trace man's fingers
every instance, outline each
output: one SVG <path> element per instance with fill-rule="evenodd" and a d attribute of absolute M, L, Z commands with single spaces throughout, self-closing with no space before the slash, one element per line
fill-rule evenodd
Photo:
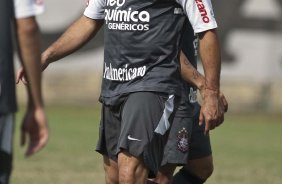
<path fill-rule="evenodd" d="M 199 120 L 199 126 L 203 125 L 204 121 L 204 116 L 202 112 L 203 111 L 200 111 Z"/>
<path fill-rule="evenodd" d="M 218 116 L 218 120 L 216 124 L 216 126 L 217 126 L 221 125 L 224 121 L 224 114 L 226 111 L 227 106 L 225 105 L 224 104 L 223 100 L 222 99 L 224 98 L 221 98 L 220 102 L 219 100 L 219 109 L 218 107 L 219 112 Z"/>
<path fill-rule="evenodd" d="M 47 138 L 46 141 L 42 141 L 44 140 L 40 141 L 30 142 L 30 143 L 27 150 L 25 155 L 27 156 L 25 157 L 28 157 L 34 154 L 35 153 L 39 152 L 42 148 L 44 148 L 47 142 Z"/>
<path fill-rule="evenodd" d="M 20 81 L 23 75 L 23 69 L 19 69 L 16 76 L 16 83 L 18 84 Z"/>
<path fill-rule="evenodd" d="M 209 130 L 213 130 L 216 126 L 216 124 L 220 121 L 217 119 L 215 120 L 209 120 Z"/>
<path fill-rule="evenodd" d="M 224 95 L 222 94 L 224 93 L 220 93 L 220 98 L 222 103 L 224 107 L 224 112 L 227 112 L 228 110 L 228 103 Z"/>
<path fill-rule="evenodd" d="M 23 83 L 23 84 L 27 85 L 28 83 L 25 77 L 23 76 L 21 79 L 21 80 Z"/>
<path fill-rule="evenodd" d="M 26 153 L 26 157 L 28 157 L 34 154 L 35 153 L 39 152 L 42 148 L 44 148 L 48 141 L 48 136 L 47 134 L 43 134 L 45 135 L 41 135 L 43 136 L 39 138 L 41 139 L 36 139 L 34 140 L 30 139 L 29 145 L 27 150 Z"/>
<path fill-rule="evenodd" d="M 32 155 L 42 149 L 42 147 L 43 147 L 45 146 L 41 143 L 39 142 L 41 141 L 31 141 L 29 144 L 28 148 L 25 155 L 27 156 L 25 157 L 28 157 Z"/>
<path fill-rule="evenodd" d="M 34 152 L 35 154 L 36 149 L 39 149 L 37 148 L 38 146 L 37 147 L 38 143 L 31 141 L 30 141 L 27 149 L 25 155 L 27 157 L 31 156 Z"/>
<path fill-rule="evenodd" d="M 209 123 L 208 124 L 206 121 L 205 126 L 204 134 L 207 135 L 209 134 L 209 128 L 210 130 Z"/>
<path fill-rule="evenodd" d="M 16 84 L 18 84 L 20 80 L 21 76 L 21 70 L 18 70 L 16 77 Z"/>
<path fill-rule="evenodd" d="M 21 80 L 23 84 L 27 85 L 28 83 L 26 79 L 25 74 L 23 69 L 19 69 L 17 73 L 16 80 L 16 84 L 20 84 L 19 83 Z"/>
<path fill-rule="evenodd" d="M 219 118 L 217 124 L 216 122 L 216 127 L 220 126 L 224 121 L 224 114 L 221 114 L 223 115 L 219 117 L 221 118 Z"/>
<path fill-rule="evenodd" d="M 17 74 L 16 79 L 16 84 L 19 84 L 20 78 Z"/>
<path fill-rule="evenodd" d="M 219 125 L 223 123 L 224 121 L 224 116 L 223 114 L 221 121 Z"/>

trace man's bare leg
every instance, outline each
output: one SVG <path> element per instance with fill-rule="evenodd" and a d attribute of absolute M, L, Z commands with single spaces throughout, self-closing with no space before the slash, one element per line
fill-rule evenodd
<path fill-rule="evenodd" d="M 162 184 L 170 184 L 172 180 L 173 174 L 176 167 L 176 165 L 174 164 L 167 164 L 163 166 L 159 169 L 159 170 L 156 176 L 156 178 L 148 179 L 148 180 L 147 184 L 153 183 Z"/>
<path fill-rule="evenodd" d="M 189 160 L 187 165 L 183 167 L 185 168 L 185 170 L 193 174 L 199 178 L 205 181 L 212 175 L 214 169 L 213 164 L 213 159 L 212 155 L 209 156 L 197 159 Z"/>
<path fill-rule="evenodd" d="M 147 179 L 148 174 L 148 170 L 145 166 L 142 158 L 138 157 L 135 157 L 129 154 L 127 151 L 123 150 L 118 155 L 118 172 L 119 184 L 145 184 Z"/>
<path fill-rule="evenodd" d="M 176 167 L 176 165 L 172 164 L 168 164 L 160 168 L 160 169 L 157 174 L 156 178 L 151 179 L 146 183 L 148 184 L 152 183 L 161 184 L 171 184 L 169 183 L 176 184 L 201 184 L 205 182 L 211 175 L 213 171 L 213 159 L 211 154 L 210 156 L 204 157 L 202 158 L 189 160 L 187 164 L 178 172 L 177 172 L 175 176 L 173 176 L 174 171 Z"/>
<path fill-rule="evenodd" d="M 201 184 L 205 182 L 211 175 L 213 171 L 213 160 L 212 155 L 209 156 L 197 159 L 189 160 L 187 164 L 188 165 L 186 165 L 174 175 L 173 179 L 172 184 Z"/>
<path fill-rule="evenodd" d="M 106 184 L 117 184 L 119 183 L 118 170 L 118 166 L 117 162 L 113 160 L 106 156 L 103 156 L 104 164 L 105 178 Z"/>

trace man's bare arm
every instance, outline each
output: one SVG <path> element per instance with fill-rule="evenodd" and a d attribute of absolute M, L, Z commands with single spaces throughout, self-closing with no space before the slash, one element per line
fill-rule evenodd
<path fill-rule="evenodd" d="M 206 87 L 209 89 L 215 90 L 219 91 L 220 87 L 220 82 L 221 62 L 220 47 L 216 30 L 214 28 L 213 30 L 209 30 L 202 33 L 199 33 L 199 48 L 200 58 L 203 65 L 204 73 L 206 81 Z"/>
<path fill-rule="evenodd" d="M 46 69 L 50 63 L 57 61 L 69 55 L 77 50 L 87 43 L 87 42 L 93 38 L 102 26 L 103 24 L 103 20 L 94 20 L 89 18 L 85 16 L 82 16 L 77 20 L 65 31 L 63 35 L 44 51 L 41 55 L 41 69 L 42 71 Z M 27 84 L 27 82 L 24 76 L 25 76 L 25 71 L 23 68 L 19 69 L 17 73 L 16 81 L 18 84 L 20 80 L 25 84 Z"/>
<path fill-rule="evenodd" d="M 221 64 L 220 49 L 218 40 L 216 30 L 209 30 L 199 34 L 199 40 L 200 46 L 199 48 L 201 60 L 203 65 L 205 77 L 201 75 L 190 63 L 184 54 L 184 53 L 181 52 L 180 57 L 180 61 L 182 66 L 187 66 L 181 68 L 181 73 L 185 72 L 185 74 L 181 76 L 192 83 L 195 82 L 200 82 L 198 81 L 192 80 L 201 77 L 201 81 L 202 81 L 204 77 L 205 83 L 205 87 L 212 90 L 219 91 L 220 87 L 220 78 Z"/>
<path fill-rule="evenodd" d="M 206 125 L 205 128 L 205 133 L 208 133 L 209 130 L 214 128 L 219 125 L 224 121 L 224 110 L 220 106 L 219 94 L 220 84 L 221 59 L 220 54 L 220 48 L 217 34 L 215 29 L 211 30 L 199 33 L 199 51 L 201 60 L 203 65 L 206 82 L 205 90 L 201 92 L 201 97 L 202 95 L 203 101 L 199 120 L 201 125 L 204 121 Z"/>
<path fill-rule="evenodd" d="M 189 83 L 193 85 L 198 88 L 201 94 L 202 96 L 203 94 L 201 93 L 205 93 L 206 88 L 205 87 L 206 85 L 205 76 L 202 75 L 190 62 L 183 52 L 181 52 L 180 57 L 181 71 L 181 75 L 184 80 Z M 228 108 L 228 103 L 223 93 L 220 90 L 219 95 L 220 101 L 222 106 L 220 107 L 225 110 L 223 111 L 226 112 L 227 112 Z"/>
<path fill-rule="evenodd" d="M 200 73 L 194 67 L 187 58 L 183 52 L 180 53 L 180 54 L 181 74 L 183 79 L 191 84 L 195 86 L 199 89 L 201 95 L 206 106 L 208 106 L 210 105 L 206 103 L 209 103 L 207 99 L 204 99 L 206 95 L 207 91 L 209 92 L 206 88 L 206 80 L 204 76 Z M 219 99 L 218 105 L 219 103 L 218 109 L 221 113 L 226 112 L 227 112 L 228 108 L 228 103 L 223 93 L 219 91 L 219 96 L 218 101 Z M 220 120 L 218 121 L 218 125 L 224 121 L 224 116 L 222 115 Z M 204 116 L 206 114 L 204 114 L 200 116 Z M 208 130 L 205 130 L 206 134 Z M 206 118 L 204 117 L 199 117 L 202 118 Z M 201 113 L 205 113 L 207 112 L 203 112 Z M 209 98 L 211 97 L 206 97 Z"/>
<path fill-rule="evenodd" d="M 36 22 L 35 17 L 30 17 L 26 18 L 16 19 L 16 32 L 19 50 L 20 59 L 26 71 L 26 76 L 31 85 L 27 85 L 28 93 L 28 106 L 27 111 L 22 122 L 21 129 L 21 143 L 23 146 L 26 142 L 26 139 L 28 139 L 28 147 L 26 153 L 27 157 L 37 152 L 43 148 L 47 144 L 49 134 L 48 129 L 48 125 L 47 120 L 45 114 L 42 95 L 41 90 L 41 86 L 40 57 L 40 44 L 39 29 Z"/>
<path fill-rule="evenodd" d="M 50 46 L 47 50 L 43 52 L 41 59 L 42 64 L 44 70 L 48 65 L 48 64 L 63 58 L 64 57 L 69 55 L 80 48 L 96 35 L 96 34 L 102 26 L 103 24 L 103 20 L 94 20 L 89 18 L 85 16 L 82 16 L 69 27 L 61 37 Z"/>
<path fill-rule="evenodd" d="M 16 24 L 17 22 L 17 33 L 19 52 L 20 59 L 26 72 L 28 80 L 32 83 L 28 87 L 30 94 L 32 97 L 32 102 L 35 107 L 42 107 L 43 105 L 41 90 L 41 74 L 40 69 L 38 72 L 38 68 L 40 68 L 40 52 L 41 54 L 40 45 L 40 41 L 39 28 L 36 22 L 35 17 L 29 17 L 27 18 L 17 19 Z"/>
<path fill-rule="evenodd" d="M 180 55 L 181 74 L 182 78 L 187 82 L 193 85 L 199 89 L 199 90 L 203 90 L 205 87 L 205 77 L 200 73 L 196 70 L 196 69 L 190 62 L 183 52 L 181 50 Z"/>

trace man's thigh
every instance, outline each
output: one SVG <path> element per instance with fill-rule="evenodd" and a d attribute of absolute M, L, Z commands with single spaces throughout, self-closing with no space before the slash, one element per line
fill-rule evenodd
<path fill-rule="evenodd" d="M 119 182 L 118 170 L 118 166 L 117 161 L 115 161 L 106 156 L 103 156 L 104 168 L 105 174 L 105 178 L 106 184 L 118 184 Z"/>

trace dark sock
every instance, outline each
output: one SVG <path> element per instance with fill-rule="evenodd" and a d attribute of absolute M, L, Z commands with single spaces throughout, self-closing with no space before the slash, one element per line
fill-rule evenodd
<path fill-rule="evenodd" d="M 204 181 L 196 176 L 190 173 L 182 168 L 182 169 L 179 170 L 173 177 L 172 184 L 202 184 L 206 181 Z"/>

